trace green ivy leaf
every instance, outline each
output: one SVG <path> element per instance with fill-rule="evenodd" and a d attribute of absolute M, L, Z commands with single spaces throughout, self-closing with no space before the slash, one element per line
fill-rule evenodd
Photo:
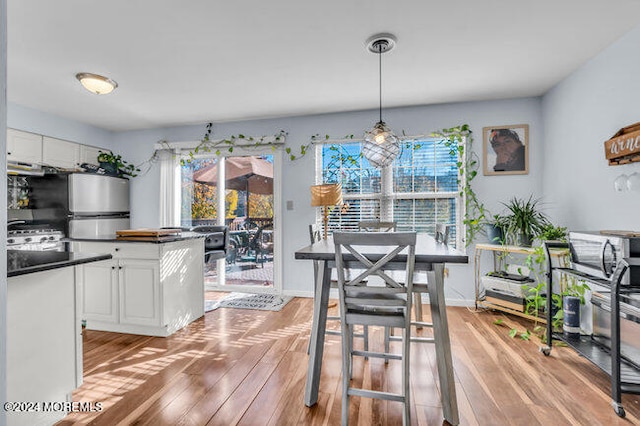
<path fill-rule="evenodd" d="M 518 332 L 517 333 L 517 329 L 514 328 L 510 329 L 509 334 L 509 335 L 511 338 L 515 338 L 515 336 L 516 336 Z"/>

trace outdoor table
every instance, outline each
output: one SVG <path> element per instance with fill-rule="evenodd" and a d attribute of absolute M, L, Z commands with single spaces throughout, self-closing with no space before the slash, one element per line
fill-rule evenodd
<path fill-rule="evenodd" d="M 452 425 L 459 425 L 459 419 L 456 396 L 445 300 L 444 295 L 444 263 L 468 263 L 468 256 L 462 252 L 435 241 L 434 237 L 424 234 L 418 234 L 415 253 L 415 271 L 427 271 L 429 280 L 429 295 L 434 333 L 437 366 L 439 378 L 444 417 Z M 306 405 L 310 407 L 317 403 L 323 353 L 331 278 L 331 268 L 335 268 L 335 248 L 332 237 L 295 251 L 295 259 L 320 261 L 315 284 L 314 305 L 309 362 L 304 399 Z M 384 255 L 378 247 L 368 247 L 360 252 L 374 261 Z M 406 262 L 406 253 L 402 252 L 395 257 L 395 264 L 400 270 Z M 389 267 L 393 268 L 393 260 Z"/>

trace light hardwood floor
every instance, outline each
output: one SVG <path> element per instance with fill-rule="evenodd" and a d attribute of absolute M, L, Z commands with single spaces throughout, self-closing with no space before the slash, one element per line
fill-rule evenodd
<path fill-rule="evenodd" d="M 318 404 L 312 408 L 305 407 L 303 400 L 307 363 L 306 353 L 312 310 L 312 299 L 295 298 L 280 312 L 257 311 L 223 308 L 211 312 L 169 338 L 157 338 L 104 332 L 84 331 L 84 384 L 74 394 L 73 401 L 101 402 L 105 409 L 96 413 L 73 413 L 58 424 L 134 425 L 340 425 L 341 396 L 339 336 L 327 336 Z M 539 340 L 525 341 L 508 337 L 508 326 L 531 327 L 529 322 L 495 312 L 474 312 L 460 307 L 448 308 L 457 394 L 462 425 L 640 425 L 640 397 L 624 394 L 623 403 L 627 412 L 627 419 L 619 419 L 611 409 L 608 377 L 569 348 L 555 348 L 549 358 L 538 352 Z M 411 355 L 412 425 L 443 425 L 433 346 L 415 343 Z M 353 425 L 401 425 L 401 406 L 397 403 L 352 397 L 350 420 Z M 392 360 L 386 367 L 382 360 L 355 360 L 353 371 L 355 382 L 375 389 L 398 391 L 400 386 L 400 364 Z M 372 329 L 372 345 L 382 345 L 382 330 Z M 493 324 L 496 318 L 503 318 L 507 327 Z"/>

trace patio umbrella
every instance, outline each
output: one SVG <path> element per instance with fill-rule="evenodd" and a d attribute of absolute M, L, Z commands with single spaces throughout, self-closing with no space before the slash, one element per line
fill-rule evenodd
<path fill-rule="evenodd" d="M 225 161 L 225 188 L 242 191 L 246 191 L 246 205 L 248 210 L 248 197 L 249 193 L 253 193 L 267 195 L 273 194 L 273 164 L 261 158 L 253 156 L 245 156 L 241 157 L 228 157 Z M 205 167 L 193 173 L 193 180 L 204 184 L 217 185 L 218 169 L 218 163 Z"/>

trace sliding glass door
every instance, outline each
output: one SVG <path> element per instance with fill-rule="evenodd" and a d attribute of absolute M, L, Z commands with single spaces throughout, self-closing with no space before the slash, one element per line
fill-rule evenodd
<path fill-rule="evenodd" d="M 278 153 L 257 153 L 253 151 L 245 155 L 197 157 L 181 167 L 180 224 L 184 227 L 219 225 L 228 225 L 229 243 L 225 259 L 207 260 L 205 267 L 205 285 L 207 289 L 255 292 L 280 292 L 278 249 L 279 245 L 278 226 L 280 198 L 277 184 L 280 158 Z"/>

